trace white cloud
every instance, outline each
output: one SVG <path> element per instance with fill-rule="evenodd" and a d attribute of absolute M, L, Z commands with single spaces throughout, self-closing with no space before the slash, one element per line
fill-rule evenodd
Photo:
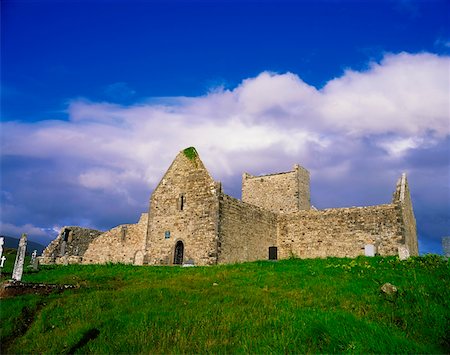
<path fill-rule="evenodd" d="M 449 135 L 449 58 L 427 53 L 417 54 L 387 54 L 380 63 L 372 63 L 367 71 L 359 72 L 348 70 L 342 76 L 330 81 L 321 91 L 307 84 L 293 73 L 279 74 L 265 72 L 254 78 L 245 79 L 235 90 L 216 89 L 201 97 L 154 99 L 139 105 L 124 106 L 103 102 L 98 103 L 85 100 L 73 100 L 68 109 L 69 121 L 43 121 L 34 123 L 8 122 L 3 124 L 3 154 L 17 155 L 75 162 L 73 182 L 84 188 L 110 190 L 123 193 L 131 183 L 139 182 L 154 186 L 179 150 L 192 145 L 196 146 L 205 162 L 217 179 L 239 173 L 243 170 L 259 171 L 270 159 L 276 169 L 289 169 L 292 161 L 297 161 L 307 166 L 316 166 L 322 155 L 337 155 L 348 158 L 359 153 L 364 139 L 369 138 L 372 143 L 385 150 L 391 159 L 397 159 L 411 149 L 421 147 L 433 137 L 438 140 Z"/>
<path fill-rule="evenodd" d="M 0 230 L 2 235 L 14 237 L 20 237 L 24 232 L 28 235 L 32 235 L 36 237 L 45 237 L 48 235 L 47 234 L 44 229 L 35 226 L 31 224 L 28 224 L 17 226 L 10 223 L 6 223 L 0 222 Z"/>
<path fill-rule="evenodd" d="M 405 53 L 395 55 L 387 55 L 381 63 L 373 63 L 368 72 L 361 72 L 347 71 L 343 77 L 335 79 L 328 83 L 322 91 L 324 96 L 322 104 L 319 110 L 329 126 L 359 136 L 371 134 L 396 133 L 402 135 L 424 135 L 429 131 L 438 136 L 443 137 L 450 134 L 450 99 L 449 95 L 450 85 L 450 62 L 449 57 L 441 57 L 431 54 L 421 54 L 413 55 Z"/>

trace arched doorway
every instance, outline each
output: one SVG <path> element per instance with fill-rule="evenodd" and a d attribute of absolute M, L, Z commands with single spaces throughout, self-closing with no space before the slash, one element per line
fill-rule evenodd
<path fill-rule="evenodd" d="M 183 262 L 184 250 L 184 245 L 182 241 L 178 241 L 175 246 L 174 257 L 174 264 L 179 265 L 181 265 Z"/>

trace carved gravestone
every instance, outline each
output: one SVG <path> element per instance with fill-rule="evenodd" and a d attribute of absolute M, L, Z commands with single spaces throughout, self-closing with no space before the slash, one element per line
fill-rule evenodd
<path fill-rule="evenodd" d="M 6 262 L 6 257 L 3 255 L 0 259 L 0 277 L 1 275 L 1 271 L 4 265 L 5 260 Z"/>
<path fill-rule="evenodd" d="M 17 251 L 16 258 L 13 271 L 12 278 L 12 279 L 16 281 L 20 281 L 22 277 L 26 250 L 27 241 L 27 237 L 26 234 L 22 234 L 22 237 L 20 238 L 19 245 Z"/>
<path fill-rule="evenodd" d="M 30 268 L 31 266 L 33 270 L 37 271 L 38 269 L 38 263 L 37 254 L 37 250 L 34 250 L 31 256 L 30 264 Z"/>
<path fill-rule="evenodd" d="M 364 248 L 365 252 L 365 256 L 374 257 L 376 253 L 376 250 L 375 245 L 371 244 L 366 244 Z"/>
<path fill-rule="evenodd" d="M 398 247 L 398 255 L 400 260 L 405 260 L 409 258 L 410 256 L 409 250 L 405 245 L 404 247 L 403 245 Z"/>

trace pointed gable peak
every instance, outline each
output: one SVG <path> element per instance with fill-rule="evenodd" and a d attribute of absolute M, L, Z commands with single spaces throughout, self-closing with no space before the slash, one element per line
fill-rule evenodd
<path fill-rule="evenodd" d="M 195 168 L 201 168 L 199 169 L 205 168 L 203 163 L 200 158 L 196 148 L 191 146 L 180 151 L 177 156 L 176 155 L 175 161 L 177 161 L 181 160 Z"/>
<path fill-rule="evenodd" d="M 182 153 L 190 160 L 195 160 L 198 156 L 198 154 L 195 148 L 195 147 L 190 146 L 192 147 L 185 148 L 187 149 L 182 150 Z"/>

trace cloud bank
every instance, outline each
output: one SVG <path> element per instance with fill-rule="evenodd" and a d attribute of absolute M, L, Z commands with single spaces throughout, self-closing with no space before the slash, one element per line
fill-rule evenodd
<path fill-rule="evenodd" d="M 348 70 L 319 89 L 307 84 L 297 74 L 264 72 L 256 77 L 247 79 L 234 89 L 214 88 L 204 96 L 156 98 L 126 106 L 110 103 L 76 99 L 67 108 L 68 120 L 60 121 L 50 119 L 33 123 L 10 121 L 2 123 L 2 218 L 9 226 L 34 225 L 46 230 L 56 225 L 77 224 L 106 229 L 121 223 L 134 221 L 147 207 L 149 195 L 179 150 L 194 145 L 215 179 L 223 181 L 227 192 L 239 198 L 240 176 L 245 171 L 256 174 L 288 170 L 297 162 L 309 169 L 312 175 L 312 201 L 318 208 L 383 203 L 389 201 L 396 179 L 402 171 L 408 171 L 416 209 L 422 240 L 433 249 L 441 235 L 431 235 L 427 211 L 436 210 L 431 219 L 439 219 L 440 227 L 434 233 L 443 233 L 448 226 L 449 177 L 450 105 L 449 99 L 450 57 L 427 53 L 415 54 L 386 54 L 381 62 L 370 63 L 364 72 Z"/>

